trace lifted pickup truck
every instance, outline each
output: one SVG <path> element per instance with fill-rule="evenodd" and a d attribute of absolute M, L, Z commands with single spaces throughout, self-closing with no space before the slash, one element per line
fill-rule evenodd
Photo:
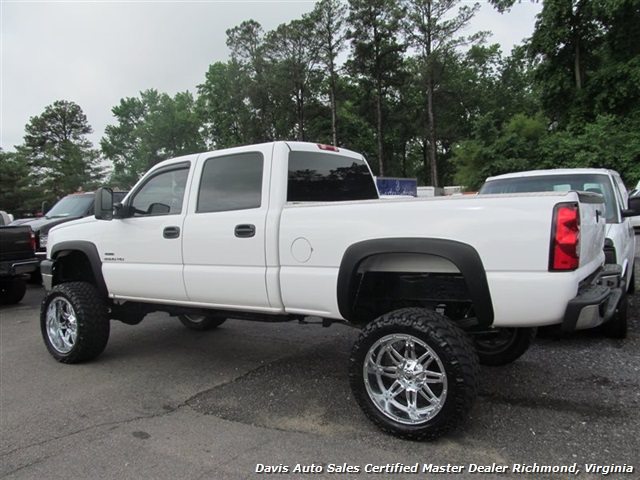
<path fill-rule="evenodd" d="M 99 355 L 107 345 L 111 319 L 137 325 L 148 312 L 163 311 L 178 317 L 185 326 L 198 330 L 214 329 L 228 318 L 279 322 L 320 316 L 325 326 L 337 321 L 363 330 L 350 355 L 349 376 L 355 399 L 368 417 L 383 430 L 405 438 L 434 439 L 457 425 L 468 413 L 477 392 L 478 362 L 495 365 L 511 362 L 526 352 L 537 326 L 562 324 L 568 329 L 589 328 L 621 314 L 617 307 L 622 294 L 619 266 L 604 267 L 604 199 L 598 194 L 571 192 L 504 196 L 379 199 L 372 173 L 362 155 L 341 148 L 298 142 L 274 142 L 186 156 L 159 163 L 144 176 L 120 205 L 113 207 L 110 189 L 98 190 L 95 216 L 58 226 L 50 231 L 46 260 L 42 264 L 43 280 L 48 291 L 41 308 L 41 329 L 47 349 L 61 363 L 87 361 Z"/>
<path fill-rule="evenodd" d="M 31 273 L 37 268 L 38 262 L 34 254 L 35 242 L 34 236 L 29 226 L 0 226 L 0 304 L 14 304 L 20 302 L 24 297 L 26 290 L 25 274 Z"/>
<path fill-rule="evenodd" d="M 605 200 L 606 236 L 604 249 L 606 263 L 619 264 L 622 269 L 622 277 L 626 284 L 628 293 L 633 293 L 635 289 L 634 263 L 635 257 L 635 236 L 631 219 L 639 214 L 638 200 L 634 200 L 636 208 L 631 207 L 628 193 L 619 174 L 615 171 L 607 169 L 583 168 L 573 168 L 517 172 L 488 178 L 479 191 L 479 194 L 507 194 L 527 192 L 546 192 L 575 190 L 593 192 L 603 195 Z M 605 333 L 616 338 L 625 338 L 627 333 L 627 322 L 608 322 L 604 327 Z"/>

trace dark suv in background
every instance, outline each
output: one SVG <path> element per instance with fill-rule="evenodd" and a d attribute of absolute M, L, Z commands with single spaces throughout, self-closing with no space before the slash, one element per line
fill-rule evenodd
<path fill-rule="evenodd" d="M 15 220 L 11 225 L 29 225 L 35 235 L 36 247 L 36 255 L 41 262 L 46 256 L 46 250 L 48 235 L 49 232 L 54 226 L 94 214 L 94 208 L 95 192 L 87 192 L 83 193 L 76 193 L 68 195 L 60 199 L 44 216 L 33 218 Z M 114 204 L 122 201 L 128 192 L 124 191 L 117 192 L 113 191 Z M 40 282 L 40 274 L 39 269 L 32 273 L 32 280 Z"/>

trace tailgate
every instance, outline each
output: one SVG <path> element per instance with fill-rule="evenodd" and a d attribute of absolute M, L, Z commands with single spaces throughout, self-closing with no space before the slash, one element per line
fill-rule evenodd
<path fill-rule="evenodd" d="M 0 261 L 5 261 L 29 259 L 34 257 L 34 252 L 31 243 L 31 228 L 27 226 L 2 226 L 0 229 Z"/>

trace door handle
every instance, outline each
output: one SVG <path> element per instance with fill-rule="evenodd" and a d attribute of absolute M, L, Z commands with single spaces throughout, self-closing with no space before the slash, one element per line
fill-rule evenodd
<path fill-rule="evenodd" d="M 239 238 L 250 238 L 255 236 L 256 230 L 255 225 L 249 224 L 243 224 L 235 226 L 235 236 Z"/>
<path fill-rule="evenodd" d="M 169 239 L 174 239 L 179 237 L 180 233 L 180 228 L 175 226 L 171 226 L 169 227 L 165 227 L 163 231 L 163 237 Z"/>

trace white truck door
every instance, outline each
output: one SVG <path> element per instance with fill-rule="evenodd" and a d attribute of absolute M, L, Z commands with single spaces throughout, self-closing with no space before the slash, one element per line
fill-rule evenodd
<path fill-rule="evenodd" d="M 189 300 L 196 303 L 221 308 L 241 308 L 245 310 L 270 310 L 266 284 L 265 226 L 269 203 L 268 193 L 272 144 L 240 149 L 236 152 L 214 153 L 199 156 L 190 199 L 189 213 L 185 219 L 183 243 L 184 280 Z"/>
<path fill-rule="evenodd" d="M 182 254 L 182 229 L 185 216 L 185 189 L 189 172 L 190 162 L 182 162 L 161 168 L 148 177 L 142 185 L 134 191 L 128 205 L 135 209 L 128 218 L 106 222 L 100 232 L 101 238 L 99 242 L 105 280 L 111 294 L 118 298 L 157 300 L 186 301 L 187 297 L 182 276 L 183 263 Z"/>

